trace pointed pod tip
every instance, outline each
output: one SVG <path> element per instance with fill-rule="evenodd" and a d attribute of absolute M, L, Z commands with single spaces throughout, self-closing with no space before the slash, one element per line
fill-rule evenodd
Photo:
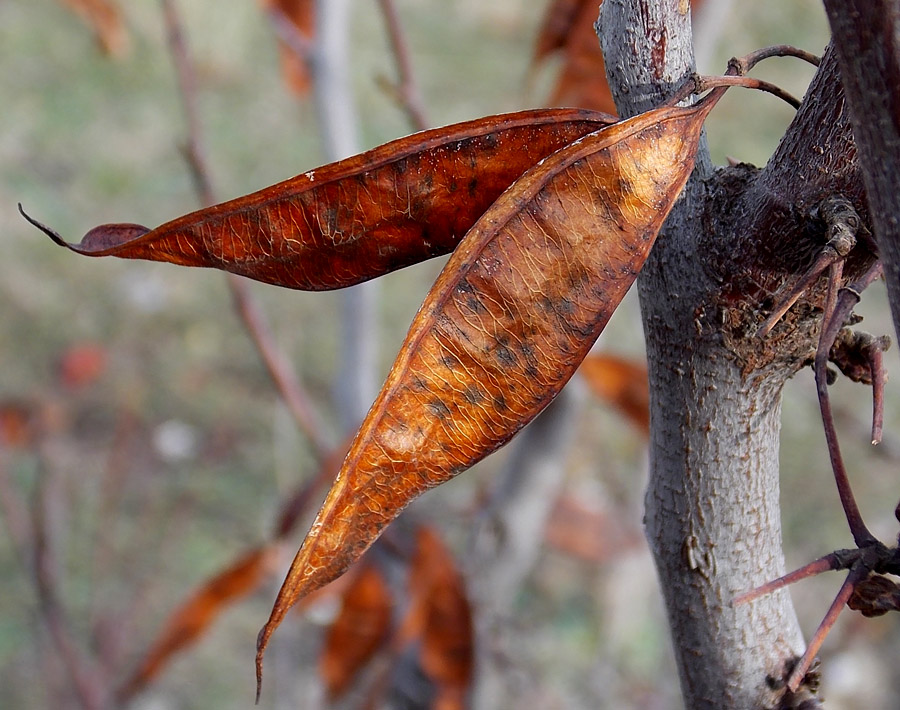
<path fill-rule="evenodd" d="M 26 213 L 21 203 L 17 203 L 18 210 L 25 220 L 51 238 L 52 241 L 57 244 L 68 248 L 70 245 L 54 230 L 36 220 Z"/>
<path fill-rule="evenodd" d="M 257 638 L 257 648 L 255 661 L 256 679 L 256 691 L 255 702 L 258 706 L 260 700 L 262 684 L 263 662 L 265 652 L 271 632 L 271 623 L 269 620 L 260 631 Z"/>
<path fill-rule="evenodd" d="M 48 236 L 55 243 L 77 253 L 89 256 L 101 256 L 115 254 L 126 257 L 129 249 L 133 249 L 133 242 L 148 234 L 151 230 L 145 226 L 130 223 L 114 224 L 105 224 L 94 228 L 87 233 L 79 244 L 68 243 L 54 230 L 27 214 L 19 202 L 17 208 L 25 220 Z"/>

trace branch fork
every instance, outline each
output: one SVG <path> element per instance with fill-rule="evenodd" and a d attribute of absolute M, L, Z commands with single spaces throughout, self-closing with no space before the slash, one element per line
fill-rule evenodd
<path fill-rule="evenodd" d="M 802 656 L 789 672 L 785 685 L 792 693 L 797 691 L 810 669 L 822 644 L 845 604 L 869 617 L 900 610 L 900 586 L 883 575 L 900 573 L 900 547 L 889 548 L 874 537 L 865 524 L 856 502 L 840 450 L 827 388 L 835 376 L 827 367 L 831 360 L 851 379 L 873 385 L 872 444 L 878 444 L 881 438 L 883 418 L 883 393 L 885 378 L 882 354 L 889 346 L 890 338 L 852 332 L 846 325 L 855 322 L 852 311 L 864 289 L 883 274 L 881 262 L 877 260 L 859 279 L 841 288 L 844 261 L 854 248 L 861 221 L 849 201 L 842 197 L 831 197 L 818 206 L 818 216 L 825 222 L 827 241 L 812 264 L 778 300 L 779 304 L 759 329 L 758 336 L 765 336 L 797 300 L 825 273 L 828 281 L 821 332 L 813 364 L 817 391 L 830 459 L 839 495 L 856 548 L 835 551 L 777 579 L 736 597 L 733 604 L 742 604 L 811 576 L 834 570 L 848 570 L 847 576 Z M 900 520 L 899 504 L 894 514 Z"/>

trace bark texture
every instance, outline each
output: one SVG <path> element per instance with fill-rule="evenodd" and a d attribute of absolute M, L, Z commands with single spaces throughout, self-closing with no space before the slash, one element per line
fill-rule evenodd
<path fill-rule="evenodd" d="M 747 165 L 715 170 L 704 146 L 693 176 L 673 211 L 639 279 L 651 388 L 650 480 L 646 498 L 646 533 L 655 559 L 665 599 L 686 708 L 794 708 L 807 699 L 816 708 L 814 683 L 788 698 L 779 683 L 804 646 L 789 596 L 783 591 L 734 609 L 730 602 L 735 595 L 783 573 L 779 493 L 778 443 L 782 384 L 811 357 L 817 334 L 822 287 L 812 289 L 767 339 L 754 335 L 776 289 L 804 269 L 823 243 L 815 208 L 824 196 L 837 192 L 848 195 L 860 211 L 865 212 L 854 148 L 832 57 L 828 57 L 809 91 L 808 98 L 767 167 L 761 171 Z M 674 0 L 605 0 L 597 26 L 619 115 L 629 116 L 659 104 L 693 71 L 688 4 Z M 872 255 L 864 249 L 853 263 L 869 263 Z"/>
<path fill-rule="evenodd" d="M 859 149 L 864 182 L 872 213 L 875 236 L 884 268 L 895 329 L 900 339 L 900 0 L 824 0 L 832 30 L 854 133 Z"/>

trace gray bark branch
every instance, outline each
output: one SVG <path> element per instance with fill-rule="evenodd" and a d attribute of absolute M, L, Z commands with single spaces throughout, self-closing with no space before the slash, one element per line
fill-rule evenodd
<path fill-rule="evenodd" d="M 782 258 L 763 280 L 756 257 L 772 257 L 774 240 L 801 240 L 797 232 L 807 224 L 797 219 L 791 233 L 769 234 L 764 245 L 746 255 L 733 256 L 739 232 L 728 224 L 735 214 L 724 213 L 721 191 L 734 179 L 732 198 L 740 199 L 758 173 L 746 167 L 742 177 L 714 170 L 702 145 L 694 174 L 666 224 L 638 281 L 648 354 L 651 395 L 650 480 L 646 498 L 646 531 L 662 584 L 686 707 L 754 709 L 798 702 L 775 688 L 804 646 L 789 596 L 784 591 L 735 608 L 730 604 L 735 595 L 783 573 L 779 495 L 778 441 L 782 382 L 813 348 L 812 329 L 798 330 L 788 354 L 762 361 L 736 351 L 738 342 L 750 353 L 767 347 L 752 339 L 746 322 L 761 298 L 797 268 L 798 258 Z M 619 114 L 629 116 L 659 104 L 693 69 L 688 3 L 675 0 L 605 0 L 598 25 Z M 753 271 L 759 287 L 750 293 L 733 293 L 722 275 L 742 269 Z M 729 338 L 723 336 L 723 326 L 731 316 L 743 323 Z M 802 142 L 802 131 L 787 139 Z"/>
<path fill-rule="evenodd" d="M 825 6 L 829 17 L 854 134 L 859 150 L 861 168 L 880 256 L 883 263 L 895 329 L 900 339 L 900 2 L 896 0 L 825 0 Z"/>

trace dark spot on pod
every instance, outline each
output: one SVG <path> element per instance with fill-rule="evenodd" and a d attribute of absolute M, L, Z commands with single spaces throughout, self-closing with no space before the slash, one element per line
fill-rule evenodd
<path fill-rule="evenodd" d="M 515 354 L 505 343 L 501 341 L 494 350 L 494 355 L 500 364 L 507 367 L 516 365 L 517 361 L 517 358 Z"/>
<path fill-rule="evenodd" d="M 391 419 L 390 427 L 392 431 L 399 432 L 404 432 L 408 430 L 409 426 L 406 420 L 398 417 L 396 415 L 390 414 L 389 418 Z M 386 421 L 388 418 L 386 416 Z"/>
<path fill-rule="evenodd" d="M 451 416 L 451 412 L 447 405 L 441 400 L 436 398 L 429 401 L 427 405 L 430 411 L 442 421 L 447 419 Z"/>
<path fill-rule="evenodd" d="M 478 189 L 478 179 L 474 177 L 469 180 L 467 187 L 470 196 L 474 196 Z"/>
<path fill-rule="evenodd" d="M 537 358 L 535 357 L 534 350 L 528 342 L 522 342 L 518 348 L 526 363 L 524 371 L 527 376 L 533 379 L 537 378 L 540 374 L 539 371 Z"/>
<path fill-rule="evenodd" d="M 572 287 L 578 289 L 591 279 L 589 275 L 584 269 L 573 269 L 567 276 L 567 280 Z"/>
<path fill-rule="evenodd" d="M 329 233 L 333 234 L 337 231 L 338 219 L 338 211 L 336 207 L 330 206 L 324 208 L 323 213 L 324 222 L 326 223 Z"/>
<path fill-rule="evenodd" d="M 463 398 L 470 404 L 476 405 L 484 400 L 484 395 L 478 386 L 473 384 L 470 384 L 465 387 L 462 392 Z"/>
<path fill-rule="evenodd" d="M 466 294 L 462 301 L 462 305 L 471 312 L 475 314 L 487 313 L 487 309 L 481 300 L 475 289 L 468 281 L 464 279 L 457 284 L 456 289 L 457 293 Z"/>
<path fill-rule="evenodd" d="M 492 403 L 495 410 L 502 412 L 507 410 L 508 406 L 504 396 L 501 392 L 493 397 Z"/>
<path fill-rule="evenodd" d="M 473 313 L 477 314 L 486 313 L 487 309 L 481 301 L 477 297 L 473 296 L 466 300 L 466 307 Z"/>
<path fill-rule="evenodd" d="M 574 305 L 571 300 L 567 299 L 563 297 L 560 297 L 555 306 L 555 311 L 563 315 L 569 315 L 573 314 L 575 309 Z"/>
<path fill-rule="evenodd" d="M 428 382 L 424 378 L 418 377 L 413 377 L 411 389 L 417 392 L 422 392 L 428 390 Z"/>

